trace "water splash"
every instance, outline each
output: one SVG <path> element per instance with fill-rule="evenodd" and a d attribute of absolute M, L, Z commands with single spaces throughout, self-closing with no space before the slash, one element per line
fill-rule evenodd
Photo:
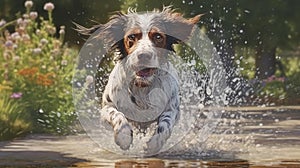
<path fill-rule="evenodd" d="M 174 128 L 171 136 L 160 151 L 161 154 L 172 154 L 186 152 L 194 154 L 202 154 L 209 149 L 213 148 L 217 149 L 226 144 L 230 147 L 230 141 L 226 141 L 222 138 L 216 141 L 210 141 L 218 133 L 215 129 L 223 124 L 231 128 L 223 130 L 220 134 L 226 134 L 232 130 L 233 132 L 238 123 L 230 123 L 222 122 L 222 116 L 225 112 L 223 107 L 229 104 L 229 100 L 232 100 L 232 95 L 238 95 L 237 91 L 228 86 L 227 87 L 228 76 L 218 53 L 211 40 L 197 27 L 191 36 L 190 41 L 180 46 L 175 47 L 177 51 L 176 54 L 169 52 L 168 54 L 169 62 L 171 62 L 177 71 L 180 89 L 180 106 L 181 116 Z M 115 153 L 136 156 L 144 156 L 149 154 L 144 152 L 144 147 L 155 131 L 156 123 L 151 124 L 147 129 L 141 132 L 139 127 L 134 127 L 134 137 L 132 145 L 129 150 L 125 151 L 121 150 L 114 142 L 114 133 L 111 126 L 101 121 L 100 113 L 101 107 L 101 99 L 104 88 L 108 80 L 108 76 L 113 67 L 113 54 L 108 52 L 109 50 L 103 43 L 103 39 L 95 38 L 100 33 L 96 31 L 87 41 L 82 48 L 79 54 L 78 66 L 73 81 L 73 93 L 74 101 L 81 124 L 89 136 L 102 148 Z M 85 81 L 87 77 L 95 79 L 95 83 Z M 236 78 L 238 84 L 240 79 Z M 235 101 L 238 101 L 243 98 L 239 98 Z M 244 86 L 236 86 L 238 88 Z"/>

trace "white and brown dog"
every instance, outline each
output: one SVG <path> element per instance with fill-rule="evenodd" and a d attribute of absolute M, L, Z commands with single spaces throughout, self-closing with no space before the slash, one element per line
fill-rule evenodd
<path fill-rule="evenodd" d="M 165 7 L 161 12 L 156 10 L 152 12 L 148 12 L 141 14 L 131 10 L 126 14 L 119 13 L 111 17 L 109 22 L 105 24 L 97 25 L 91 28 L 87 28 L 77 25 L 78 31 L 83 34 L 89 34 L 97 29 L 99 33 L 97 36 L 103 39 L 104 43 L 117 55 L 116 64 L 110 75 L 102 97 L 102 103 L 101 118 L 107 122 L 113 127 L 115 143 L 123 150 L 129 149 L 133 139 L 133 126 L 137 124 L 144 125 L 142 124 L 157 122 L 157 127 L 154 134 L 147 144 L 147 152 L 154 154 L 160 150 L 170 136 L 174 125 L 179 117 L 179 85 L 175 69 L 168 60 L 168 52 L 173 51 L 173 44 L 179 43 L 188 39 L 196 24 L 199 20 L 201 15 L 198 15 L 190 19 L 183 18 L 182 14 L 174 12 L 170 7 Z"/>

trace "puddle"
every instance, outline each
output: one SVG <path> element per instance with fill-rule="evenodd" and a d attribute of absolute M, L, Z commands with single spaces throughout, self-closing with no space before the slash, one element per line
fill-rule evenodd
<path fill-rule="evenodd" d="M 261 108 L 256 107 L 228 108 L 223 116 L 217 131 L 210 136 L 206 142 L 205 149 L 200 153 L 196 153 L 192 150 L 186 150 L 180 153 L 180 151 L 167 153 L 162 153 L 156 157 L 146 158 L 132 158 L 111 153 L 102 149 L 86 135 L 77 135 L 64 137 L 60 137 L 43 135 L 30 135 L 26 137 L 7 142 L 0 142 L 0 167 L 113 167 L 117 168 L 146 167 L 152 168 L 169 167 L 236 167 L 263 168 L 267 167 L 274 168 L 295 168 L 300 167 L 300 107 L 283 107 Z"/>

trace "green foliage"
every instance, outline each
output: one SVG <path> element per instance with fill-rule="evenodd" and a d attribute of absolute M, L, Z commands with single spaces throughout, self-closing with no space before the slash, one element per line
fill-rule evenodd
<path fill-rule="evenodd" d="M 264 82 L 264 86 L 262 90 L 261 94 L 268 95 L 266 96 L 271 97 L 277 99 L 282 99 L 286 98 L 285 79 L 284 77 L 277 77 L 274 75 L 263 81 Z"/>
<path fill-rule="evenodd" d="M 177 55 L 180 56 L 181 56 L 182 59 L 190 65 L 195 68 L 196 71 L 202 73 L 206 72 L 207 69 L 206 68 L 202 60 L 202 57 L 201 59 L 194 50 L 186 44 L 182 43 L 183 44 L 179 44 L 175 45 L 174 49 L 175 49 Z"/>
<path fill-rule="evenodd" d="M 300 58 L 298 57 L 285 57 L 287 58 L 283 58 L 282 61 L 285 66 L 285 72 L 287 77 L 286 88 L 286 93 L 288 98 L 293 99 L 298 99 L 299 102 L 300 96 L 300 77 L 299 79 L 300 73 Z"/>
<path fill-rule="evenodd" d="M 7 140 L 24 134 L 25 133 L 29 132 L 31 129 L 31 125 L 29 113 L 26 112 L 24 108 L 24 103 L 20 101 L 12 99 L 6 94 L 2 92 L 0 98 L 0 123 L 1 127 L 0 128 L 0 140 Z"/>
<path fill-rule="evenodd" d="M 71 132 L 70 126 L 76 118 L 72 101 L 72 87 L 71 83 L 74 65 L 77 54 L 77 50 L 72 49 L 63 44 L 65 32 L 65 27 L 61 26 L 58 32 L 53 22 L 52 13 L 54 6 L 52 3 L 45 4 L 44 8 L 48 14 L 48 18 L 39 17 L 37 12 L 31 11 L 32 5 L 27 6 L 29 1 L 25 2 L 26 9 L 26 13 L 21 16 L 17 19 L 11 22 L 6 23 L 0 27 L 0 60 L 1 64 L 0 71 L 0 86 L 0 91 L 4 90 L 8 92 L 12 95 L 12 99 L 18 99 L 24 111 L 31 116 L 31 121 L 28 123 L 33 126 L 32 131 L 37 132 L 56 133 L 63 134 Z M 14 26 L 14 31 L 8 31 L 7 28 Z"/>
<path fill-rule="evenodd" d="M 286 56 L 293 54 L 286 51 L 279 50 L 277 55 L 286 55 L 282 57 L 277 56 L 277 61 L 282 63 L 283 67 L 283 72 L 277 67 L 275 74 L 264 80 L 260 81 L 261 84 L 258 85 L 256 89 L 257 90 L 256 95 L 260 97 L 263 97 L 274 100 L 279 100 L 282 102 L 287 102 L 291 104 L 295 104 L 299 100 L 300 96 L 300 66 L 299 68 L 300 62 L 300 58 L 296 56 Z M 255 52 L 252 48 L 241 48 L 236 50 L 236 54 L 238 55 L 235 60 L 235 61 L 239 68 L 238 68 L 243 77 L 250 80 L 250 81 L 255 80 L 255 60 L 253 56 Z"/>

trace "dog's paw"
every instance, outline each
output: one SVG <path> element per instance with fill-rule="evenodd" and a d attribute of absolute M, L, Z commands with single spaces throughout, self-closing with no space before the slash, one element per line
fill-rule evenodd
<path fill-rule="evenodd" d="M 146 153 L 151 155 L 156 154 L 160 151 L 164 144 L 165 144 L 166 140 L 162 135 L 163 134 L 156 134 L 147 142 L 147 146 L 145 150 Z"/>
<path fill-rule="evenodd" d="M 123 125 L 120 129 L 116 131 L 114 136 L 115 140 L 115 143 L 123 150 L 125 150 L 129 149 L 130 146 L 132 142 L 133 138 L 133 132 L 129 124 L 124 124 L 126 125 Z"/>

